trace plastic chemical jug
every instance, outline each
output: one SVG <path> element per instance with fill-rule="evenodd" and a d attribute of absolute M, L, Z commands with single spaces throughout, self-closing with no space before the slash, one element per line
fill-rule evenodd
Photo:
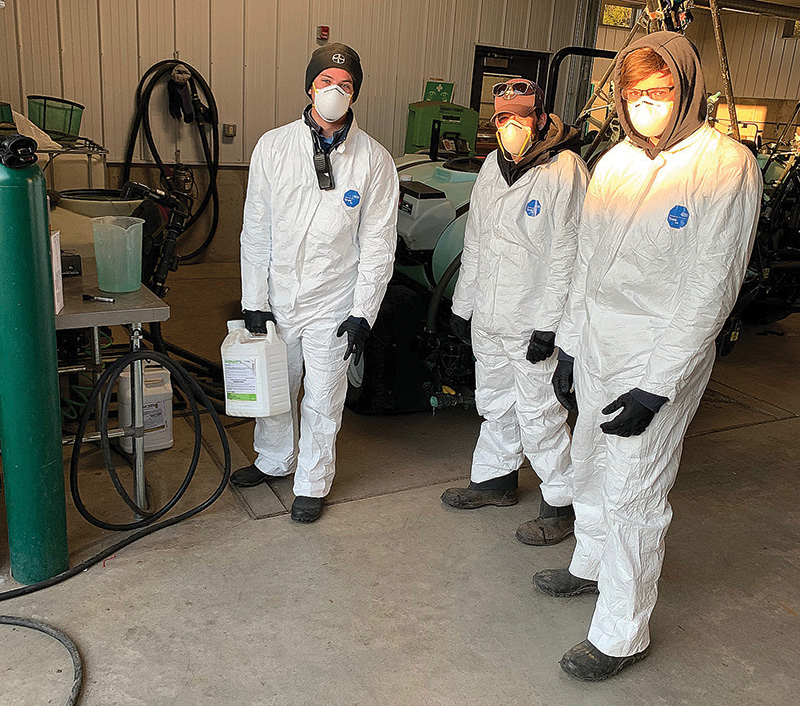
<path fill-rule="evenodd" d="M 229 333 L 224 340 L 221 347 L 227 415 L 242 417 L 267 417 L 291 411 L 288 376 L 287 351 L 285 343 L 278 337 L 274 322 L 267 322 L 267 334 L 253 334 L 246 330 L 243 320 L 234 320 L 227 323 Z"/>
<path fill-rule="evenodd" d="M 138 291 L 141 286 L 142 248 L 142 228 L 144 221 L 138 218 L 114 216 L 104 216 L 92 219 L 98 286 L 103 291 L 120 293 Z"/>
<path fill-rule="evenodd" d="M 143 395 L 143 405 L 145 434 L 144 439 L 144 451 L 146 452 L 170 448 L 173 444 L 173 418 L 172 401 L 173 395 L 170 372 L 162 366 L 155 363 L 145 363 L 143 371 L 144 382 Z M 127 427 L 132 425 L 132 393 L 130 369 L 126 369 L 120 374 L 118 393 L 118 417 L 120 426 Z M 123 450 L 129 454 L 133 451 L 133 437 L 122 437 L 119 442 Z"/>

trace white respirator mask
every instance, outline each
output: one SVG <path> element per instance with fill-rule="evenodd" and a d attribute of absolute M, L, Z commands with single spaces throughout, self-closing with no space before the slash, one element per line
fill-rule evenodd
<path fill-rule="evenodd" d="M 628 104 L 627 108 L 631 123 L 636 132 L 647 138 L 659 136 L 664 132 L 670 119 L 674 103 L 673 101 L 655 101 L 643 95 L 639 100 Z"/>
<path fill-rule="evenodd" d="M 521 124 L 514 119 L 510 119 L 497 129 L 497 137 L 505 151 L 514 157 L 517 157 L 524 153 L 530 145 L 532 140 L 532 132 L 530 128 Z"/>
<path fill-rule="evenodd" d="M 330 123 L 338 121 L 348 110 L 352 96 L 344 91 L 339 85 L 330 85 L 320 89 L 314 87 L 314 107 L 321 118 Z"/>

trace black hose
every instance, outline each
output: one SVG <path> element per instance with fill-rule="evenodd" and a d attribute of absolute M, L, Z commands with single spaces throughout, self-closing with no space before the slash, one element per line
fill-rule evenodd
<path fill-rule="evenodd" d="M 82 516 L 93 525 L 106 529 L 117 530 L 137 530 L 83 562 L 49 579 L 30 585 L 0 593 L 0 602 L 29 594 L 57 584 L 80 573 L 141 538 L 195 516 L 213 504 L 224 492 L 230 477 L 231 455 L 225 431 L 212 402 L 195 380 L 170 358 L 155 351 L 141 350 L 128 353 L 106 369 L 95 386 L 80 419 L 70 466 L 70 487 L 75 504 Z M 80 497 L 78 486 L 78 463 L 83 436 L 95 401 L 104 386 L 109 385 L 103 397 L 103 411 L 100 422 L 102 432 L 107 431 L 106 421 L 110 392 L 123 369 L 136 360 L 152 360 L 170 370 L 174 380 L 190 403 L 196 436 L 193 458 L 183 483 L 166 505 L 157 511 L 145 514 L 125 492 L 123 499 L 127 496 L 126 504 L 144 517 L 132 523 L 109 523 L 95 517 L 87 510 Z M 196 506 L 171 518 L 156 522 L 168 512 L 182 497 L 195 472 L 199 458 L 200 438 L 202 427 L 198 400 L 208 411 L 222 443 L 224 460 L 223 476 L 219 485 L 208 499 Z M 110 451 L 107 436 L 104 432 L 102 438 L 103 453 L 113 483 L 116 475 L 111 462 L 109 465 Z M 116 478 L 115 486 L 120 481 Z"/>
<path fill-rule="evenodd" d="M 83 666 L 82 659 L 76 646 L 68 636 L 55 628 L 37 620 L 0 615 L 0 624 L 15 626 L 38 631 L 52 637 L 61 643 L 68 651 L 73 663 L 73 681 L 70 694 L 65 706 L 74 706 L 79 698 L 83 682 Z"/>
<path fill-rule="evenodd" d="M 146 340 L 152 342 L 156 350 L 166 354 L 173 353 L 182 358 L 193 363 L 208 372 L 209 376 L 222 381 L 223 374 L 221 365 L 207 359 L 168 341 L 163 338 L 161 322 L 154 322 L 149 325 L 151 332 L 144 331 L 143 334 Z"/>
<path fill-rule="evenodd" d="M 211 202 L 213 210 L 209 231 L 201 245 L 193 251 L 180 257 L 182 262 L 196 258 L 209 247 L 215 236 L 219 222 L 219 198 L 217 184 L 217 177 L 219 169 L 219 116 L 216 101 L 210 87 L 200 72 L 185 62 L 174 60 L 165 60 L 152 65 L 142 77 L 137 87 L 135 99 L 136 107 L 134 118 L 128 138 L 122 172 L 122 185 L 130 181 L 130 175 L 137 138 L 141 129 L 148 147 L 161 175 L 167 182 L 171 183 L 167 168 L 160 155 L 153 136 L 150 121 L 150 100 L 157 84 L 170 74 L 177 65 L 185 66 L 191 74 L 190 84 L 193 97 L 198 86 L 208 105 L 208 122 L 211 126 L 212 142 L 210 147 L 205 128 L 205 118 L 197 107 L 194 123 L 197 127 L 202 148 L 209 174 L 209 184 L 200 203 L 186 224 L 186 232 L 194 225 Z"/>
<path fill-rule="evenodd" d="M 459 270 L 461 263 L 462 253 L 459 253 L 446 269 L 433 291 L 427 314 L 426 333 L 435 333 L 439 305 L 446 289 L 452 279 Z"/>
<path fill-rule="evenodd" d="M 206 196 L 211 192 L 212 206 L 212 222 L 205 240 L 193 251 L 187 254 L 181 256 L 181 261 L 187 261 L 195 258 L 204 252 L 209 247 L 215 236 L 218 227 L 219 219 L 219 198 L 217 186 L 217 180 L 219 160 L 219 147 L 218 140 L 215 144 L 215 153 L 212 155 L 209 150 L 208 141 L 204 129 L 199 124 L 199 134 L 205 157 L 210 170 L 210 176 L 213 181 L 214 189 L 209 188 L 206 192 Z M 193 216 L 188 223 L 187 228 L 197 219 Z M 200 205 L 204 211 L 207 201 L 205 201 Z M 199 208 L 195 215 L 199 216 L 202 212 Z"/>

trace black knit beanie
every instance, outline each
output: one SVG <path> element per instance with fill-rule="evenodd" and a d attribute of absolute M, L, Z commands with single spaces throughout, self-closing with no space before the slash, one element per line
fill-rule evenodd
<path fill-rule="evenodd" d="M 338 68 L 347 71 L 353 79 L 353 92 L 352 103 L 356 100 L 359 94 L 363 78 L 360 57 L 354 49 L 342 43 L 334 43 L 320 47 L 314 51 L 307 67 L 305 78 L 305 89 L 307 94 L 318 74 L 329 68 Z"/>

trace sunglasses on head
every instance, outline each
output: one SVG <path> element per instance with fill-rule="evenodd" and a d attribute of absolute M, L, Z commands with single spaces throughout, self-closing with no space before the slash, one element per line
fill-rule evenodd
<path fill-rule="evenodd" d="M 510 91 L 516 95 L 533 95 L 535 92 L 533 84 L 529 82 L 520 80 L 516 81 L 511 81 L 495 84 L 492 89 L 492 93 L 496 98 L 503 95 Z"/>

